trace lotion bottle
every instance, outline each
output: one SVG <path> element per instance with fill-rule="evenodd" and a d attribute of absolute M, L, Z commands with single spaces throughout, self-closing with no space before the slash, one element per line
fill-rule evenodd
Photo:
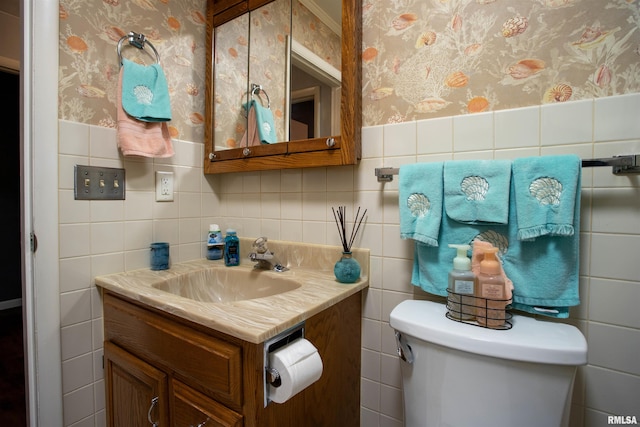
<path fill-rule="evenodd" d="M 449 317 L 455 320 L 473 320 L 475 317 L 475 296 L 477 285 L 477 278 L 471 269 L 471 261 L 467 253 L 471 249 L 471 245 L 455 244 L 449 244 L 448 246 L 457 250 L 456 256 L 453 260 L 453 267 L 448 276 L 448 288 L 447 307 Z"/>
<path fill-rule="evenodd" d="M 480 263 L 480 270 L 478 275 L 477 304 L 477 322 L 481 325 L 491 328 L 498 329 L 505 325 L 505 310 L 507 303 L 507 298 L 505 281 L 501 273 L 502 271 L 500 263 L 496 256 L 498 248 L 493 247 L 485 250 L 484 254 L 484 258 Z"/>
<path fill-rule="evenodd" d="M 207 253 L 206 258 L 209 260 L 217 260 L 223 257 L 224 242 L 222 234 L 220 228 L 217 224 L 210 224 L 208 233 L 207 238 Z"/>

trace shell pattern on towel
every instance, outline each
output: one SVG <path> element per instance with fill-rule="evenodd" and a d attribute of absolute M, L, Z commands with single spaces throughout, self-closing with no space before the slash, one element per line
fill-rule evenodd
<path fill-rule="evenodd" d="M 533 180 L 529 187 L 530 194 L 536 199 L 537 199 L 540 205 L 559 205 L 563 188 L 562 183 L 556 179 L 551 177 L 543 177 Z"/>
<path fill-rule="evenodd" d="M 473 246 L 473 240 L 478 240 L 490 243 L 495 247 L 498 248 L 501 255 L 505 255 L 507 253 L 509 246 L 508 238 L 502 234 L 493 230 L 487 230 L 477 235 L 469 244 Z"/>
<path fill-rule="evenodd" d="M 427 215 L 430 209 L 430 202 L 427 196 L 421 193 L 412 193 L 407 199 L 407 205 L 413 217 L 423 217 Z"/>
<path fill-rule="evenodd" d="M 468 176 L 463 179 L 460 186 L 462 192 L 466 195 L 466 199 L 469 200 L 483 201 L 489 189 L 489 185 L 488 181 L 484 178 L 479 176 Z"/>
<path fill-rule="evenodd" d="M 139 85 L 134 87 L 133 91 L 138 104 L 151 105 L 154 96 L 152 91 L 147 87 L 143 85 Z"/>

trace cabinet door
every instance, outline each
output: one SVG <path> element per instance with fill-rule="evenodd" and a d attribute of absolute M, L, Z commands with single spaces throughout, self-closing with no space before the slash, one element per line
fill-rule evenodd
<path fill-rule="evenodd" d="M 111 427 L 131 427 L 168 426 L 168 387 L 166 374 L 111 343 L 107 341 L 104 345 L 105 375 L 106 385 L 107 425 Z"/>
<path fill-rule="evenodd" d="M 171 408 L 172 416 L 172 425 L 175 427 L 198 427 L 202 426 L 207 427 L 239 427 L 243 426 L 243 419 L 242 415 L 209 398 L 201 393 L 174 379 L 172 382 Z"/>

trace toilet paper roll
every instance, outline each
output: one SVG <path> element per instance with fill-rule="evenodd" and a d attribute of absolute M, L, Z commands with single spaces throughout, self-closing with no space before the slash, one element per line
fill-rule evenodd
<path fill-rule="evenodd" d="M 281 383 L 277 388 L 269 384 L 269 399 L 277 403 L 283 403 L 310 385 L 317 381 L 322 376 L 323 366 L 322 360 L 315 346 L 310 342 L 304 338 L 300 338 L 285 346 L 269 354 L 270 368 L 276 369 L 280 375 Z"/>

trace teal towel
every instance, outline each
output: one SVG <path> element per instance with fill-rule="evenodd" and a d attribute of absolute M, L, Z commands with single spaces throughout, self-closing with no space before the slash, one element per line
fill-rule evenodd
<path fill-rule="evenodd" d="M 509 192 L 511 177 L 511 162 L 507 160 L 470 160 L 466 161 L 449 161 L 444 163 L 444 199 L 446 214 L 453 219 L 465 223 L 476 224 L 487 223 L 506 224 L 508 220 L 509 202 Z"/>
<path fill-rule="evenodd" d="M 579 257 L 580 193 L 581 173 L 576 173 L 576 189 L 575 199 L 571 206 L 573 221 L 571 225 L 575 232 L 570 236 L 556 236 L 549 234 L 530 240 L 520 240 L 519 235 L 519 227 L 510 227 L 509 236 L 510 247 L 504 258 L 505 273 L 512 279 L 514 286 L 513 308 L 531 313 L 563 318 L 568 317 L 569 307 L 579 305 Z M 515 217 L 518 216 L 516 207 L 509 221 L 515 225 L 517 221 Z M 514 184 L 511 195 L 516 200 L 517 195 Z"/>
<path fill-rule="evenodd" d="M 543 236 L 532 241 L 521 241 L 518 236 L 515 201 L 515 184 L 511 179 L 508 224 L 470 224 L 457 221 L 444 214 L 438 238 L 444 248 L 428 246 L 419 242 L 415 243 L 412 283 L 427 292 L 437 295 L 446 296 L 447 281 L 453 257 L 450 250 L 444 249 L 448 243 L 470 244 L 476 239 L 487 241 L 500 249 L 500 255 L 506 275 L 512 280 L 514 286 L 512 309 L 557 318 L 567 318 L 571 306 L 579 305 L 579 232 L 567 237 Z M 580 198 L 578 193 L 573 208 L 573 227 L 579 229 Z M 578 175 L 578 189 L 580 184 Z"/>
<path fill-rule="evenodd" d="M 553 236 L 573 236 L 576 231 L 574 227 L 574 206 L 579 196 L 580 189 L 578 184 L 582 170 L 580 157 L 574 155 L 549 156 L 520 158 L 513 161 L 513 177 L 515 189 L 518 235 L 519 240 L 527 240 L 546 235 Z"/>
<path fill-rule="evenodd" d="M 138 120 L 148 122 L 157 122 L 170 121 L 172 117 L 171 112 L 170 100 L 167 82 L 163 71 L 159 64 L 154 64 L 149 66 L 145 66 L 123 58 L 122 87 L 122 96 L 121 98 L 122 106 L 126 113 Z"/>
<path fill-rule="evenodd" d="M 399 200 L 400 234 L 401 239 L 413 239 L 426 245 L 433 246 L 438 246 L 438 235 L 440 231 L 442 215 L 443 179 L 443 163 L 439 162 L 402 165 L 399 169 Z"/>
<path fill-rule="evenodd" d="M 448 273 L 452 270 L 452 263 L 455 253 L 448 249 L 448 244 L 471 244 L 477 238 L 490 242 L 496 247 L 501 248 L 501 254 L 508 245 L 507 239 L 508 225 L 494 224 L 490 225 L 484 224 L 471 224 L 456 221 L 447 215 L 443 215 L 439 239 L 442 243 L 441 247 L 430 247 L 419 242 L 415 243 L 412 283 L 429 293 L 441 296 L 447 296 Z M 511 278 L 506 270 L 506 265 L 505 270 L 507 277 Z"/>
<path fill-rule="evenodd" d="M 278 142 L 277 139 L 273 115 L 272 111 L 269 108 L 262 106 L 260 102 L 256 100 L 252 100 L 247 104 L 243 104 L 243 108 L 248 112 L 250 108 L 253 108 L 256 114 L 256 124 L 260 141 L 264 144 L 272 144 Z"/>

